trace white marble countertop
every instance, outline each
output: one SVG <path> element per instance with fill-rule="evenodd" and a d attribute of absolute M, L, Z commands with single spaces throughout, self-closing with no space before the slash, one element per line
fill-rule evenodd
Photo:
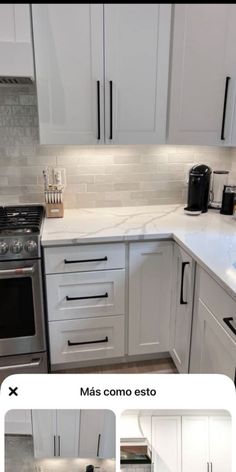
<path fill-rule="evenodd" d="M 172 239 L 176 241 L 222 285 L 232 296 L 236 299 L 236 220 L 231 216 L 224 216 L 213 210 L 199 216 L 191 216 L 184 214 L 183 205 L 162 205 L 156 206 L 105 208 L 66 210 L 64 219 L 45 219 L 42 237 L 42 245 L 45 247 L 61 245 L 126 241 L 137 241 L 157 239 Z"/>

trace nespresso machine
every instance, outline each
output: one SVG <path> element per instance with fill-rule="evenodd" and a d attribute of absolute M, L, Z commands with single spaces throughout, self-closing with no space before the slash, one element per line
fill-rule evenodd
<path fill-rule="evenodd" d="M 199 165 L 194 165 L 190 170 L 189 174 L 188 197 L 188 204 L 186 210 L 190 213 L 192 212 L 193 214 L 204 213 L 208 211 L 209 197 L 210 185 L 211 175 L 212 171 L 210 167 L 206 165 L 201 164 Z"/>

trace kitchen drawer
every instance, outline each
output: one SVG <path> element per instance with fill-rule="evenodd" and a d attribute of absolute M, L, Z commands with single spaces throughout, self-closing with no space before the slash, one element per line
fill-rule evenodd
<path fill-rule="evenodd" d="M 90 360 L 105 359 L 124 356 L 124 316 L 115 316 L 113 317 L 106 317 L 64 321 L 57 321 L 49 322 L 49 331 L 51 358 L 51 365 L 78 362 L 86 360 Z"/>
<path fill-rule="evenodd" d="M 65 274 L 59 274 L 47 275 L 46 279 L 48 307 L 48 317 L 50 321 L 105 316 L 124 314 L 125 303 L 124 299 L 125 289 L 125 269 L 118 269 L 120 270 L 101 271 Z"/>
<path fill-rule="evenodd" d="M 115 243 L 113 244 L 80 245 L 46 248 L 44 249 L 45 269 L 46 274 L 59 273 L 65 273 L 89 271 L 95 270 L 114 269 L 125 268 L 125 244 Z"/>
<path fill-rule="evenodd" d="M 236 327 L 236 303 L 232 297 L 211 277 L 203 270 L 198 267 L 197 277 L 199 289 L 199 297 L 210 310 L 228 333 L 236 340 L 236 336 L 233 331 Z M 234 325 L 231 329 L 229 325 Z"/>

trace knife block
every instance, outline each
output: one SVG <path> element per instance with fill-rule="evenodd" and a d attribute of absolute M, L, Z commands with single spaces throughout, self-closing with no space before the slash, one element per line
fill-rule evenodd
<path fill-rule="evenodd" d="M 64 216 L 64 207 L 63 203 L 46 203 L 46 217 L 49 218 L 63 218 Z"/>

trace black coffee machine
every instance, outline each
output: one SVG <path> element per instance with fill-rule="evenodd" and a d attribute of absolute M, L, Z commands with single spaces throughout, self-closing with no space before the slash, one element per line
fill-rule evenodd
<path fill-rule="evenodd" d="M 189 212 L 193 211 L 194 212 L 200 212 L 204 213 L 208 211 L 209 198 L 210 184 L 211 175 L 212 171 L 211 168 L 206 165 L 201 164 L 199 165 L 194 165 L 190 170 L 189 175 L 188 198 L 188 204 L 187 208 Z"/>

